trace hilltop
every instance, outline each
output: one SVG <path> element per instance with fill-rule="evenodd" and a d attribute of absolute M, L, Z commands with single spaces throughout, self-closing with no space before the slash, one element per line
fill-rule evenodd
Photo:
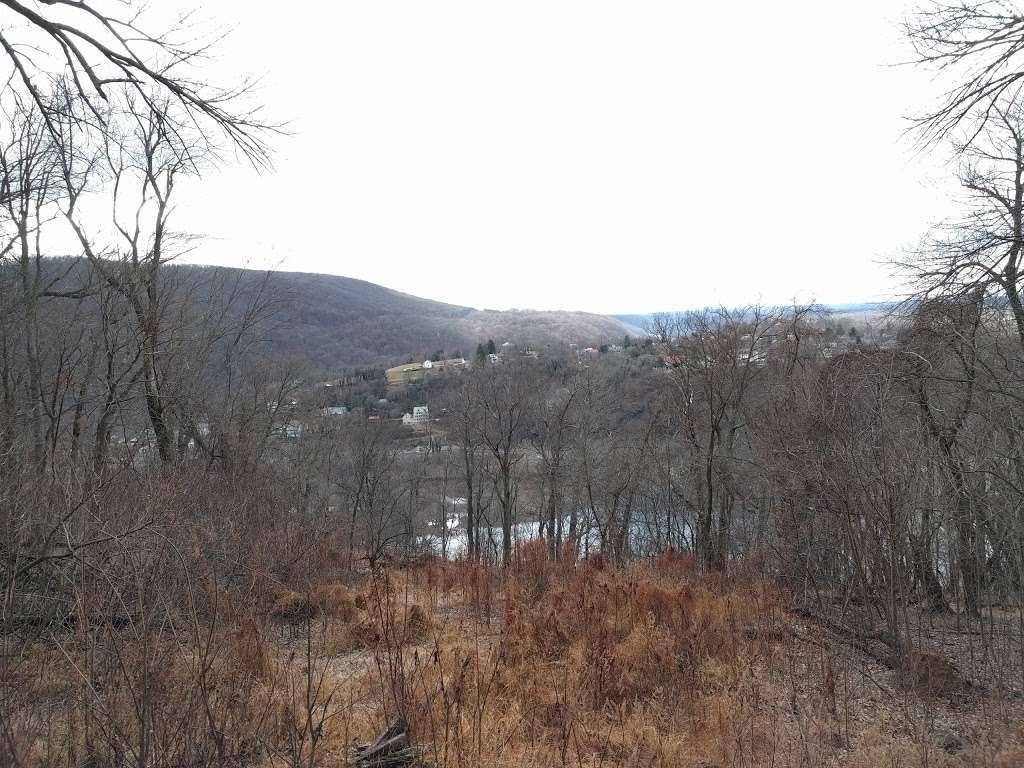
<path fill-rule="evenodd" d="M 272 290 L 284 300 L 282 318 L 267 335 L 267 343 L 276 353 L 303 358 L 322 369 L 385 365 L 424 358 L 440 350 L 451 356 L 470 356 L 478 344 L 489 339 L 537 347 L 562 343 L 592 344 L 619 339 L 634 331 L 616 319 L 586 312 L 518 310 L 482 310 L 425 299 L 353 278 L 308 273 L 274 272 L 271 279 Z M 262 279 L 263 272 L 241 270 L 251 273 L 251 280 Z M 183 271 L 209 268 L 177 266 Z"/>

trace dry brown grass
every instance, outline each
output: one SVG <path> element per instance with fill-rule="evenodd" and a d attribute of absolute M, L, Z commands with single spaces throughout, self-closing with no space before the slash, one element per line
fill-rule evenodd
<path fill-rule="evenodd" d="M 135 759 L 130 746 L 147 727 L 152 736 L 151 766 L 168 766 L 232 760 L 255 766 L 345 766 L 351 740 L 370 741 L 394 714 L 404 715 L 428 762 L 440 768 L 488 766 L 853 766 L 1008 768 L 1024 763 L 1024 730 L 1016 730 L 1015 711 L 978 700 L 957 710 L 939 696 L 960 679 L 933 654 L 919 653 L 914 667 L 891 677 L 808 626 L 794 626 L 776 589 L 756 579 L 697 575 L 689 558 L 672 552 L 622 569 L 594 555 L 581 562 L 551 561 L 540 542 L 523 545 L 506 573 L 468 562 L 431 562 L 366 578 L 357 587 L 331 582 L 277 592 L 262 613 L 245 614 L 243 596 L 219 593 L 207 602 L 222 609 L 219 620 L 181 633 L 129 631 L 65 638 L 60 648 L 41 642 L 32 648 L 40 664 L 18 684 L 27 703 L 16 736 L 26 766 L 68 765 L 69 757 L 103 768 Z M 146 725 L 140 723 L 134 697 L 146 690 L 152 708 Z M 952 753 L 942 746 L 951 733 L 963 742 Z"/>
<path fill-rule="evenodd" d="M 902 690 L 897 676 L 850 657 L 844 645 L 819 634 L 806 643 L 790 625 L 780 593 L 757 579 L 756 568 L 736 579 L 696 575 L 689 559 L 671 554 L 621 570 L 594 556 L 577 565 L 545 562 L 533 545 L 518 558 L 497 589 L 503 610 L 496 635 L 482 623 L 447 634 L 445 621 L 427 641 L 427 649 L 407 648 L 402 699 L 392 705 L 406 716 L 436 766 L 563 765 L 648 766 L 950 766 L 1007 767 L 1022 754 L 1011 711 L 975 702 L 969 710 L 934 697 L 951 679 L 922 653 L 917 670 L 927 678 L 927 691 L 915 683 Z M 427 593 L 442 584 L 456 596 L 468 571 L 464 564 L 433 564 Z M 955 708 L 937 718 L 934 707 Z"/>
<path fill-rule="evenodd" d="M 740 681 L 748 664 L 760 654 L 759 642 L 747 639 L 742 629 L 761 620 L 779 601 L 769 589 L 741 595 L 681 574 L 693 571 L 685 559 L 668 558 L 624 571 L 613 569 L 596 556 L 570 568 L 548 561 L 545 550 L 533 545 L 524 548 L 504 587 L 504 620 L 497 638 L 480 635 L 437 646 L 429 656 L 420 656 L 408 671 L 413 697 L 403 706 L 419 737 L 430 742 L 435 762 L 440 765 L 518 765 L 592 764 L 596 759 L 607 765 L 681 765 L 697 741 L 696 722 L 701 724 L 701 742 L 710 728 L 719 733 L 733 723 L 730 708 L 723 708 L 721 696 Z"/>
<path fill-rule="evenodd" d="M 303 592 L 287 590 L 281 592 L 270 607 L 270 616 L 280 621 L 291 623 L 298 623 L 323 615 L 348 621 L 352 620 L 357 610 L 356 600 L 349 588 L 341 583 L 315 585 Z"/>

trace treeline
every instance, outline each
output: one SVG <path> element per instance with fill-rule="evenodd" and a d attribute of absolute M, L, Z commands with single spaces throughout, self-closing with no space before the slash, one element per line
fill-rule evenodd
<path fill-rule="evenodd" d="M 973 616 L 986 607 L 1019 600 L 1023 570 L 1018 441 L 1020 383 L 1010 360 L 1019 359 L 1020 343 L 1011 314 L 974 296 L 935 298 L 919 304 L 873 344 L 838 338 L 830 323 L 808 307 L 786 311 L 708 311 L 659 319 L 654 341 L 666 366 L 653 367 L 639 355 L 604 355 L 582 363 L 573 358 L 518 358 L 493 366 L 479 366 L 450 382 L 448 394 L 435 396 L 448 409 L 442 423 L 447 446 L 436 459 L 463 500 L 470 554 L 488 554 L 479 537 L 501 526 L 502 561 L 511 559 L 515 524 L 532 521 L 555 557 L 593 547 L 617 562 L 669 548 L 693 553 L 704 567 L 726 572 L 755 554 L 801 598 L 831 605 L 875 605 L 886 610 L 894 638 L 902 632 L 892 606 L 926 605 L 930 611 L 948 611 L 952 602 Z"/>
<path fill-rule="evenodd" d="M 912 615 L 958 611 L 968 617 L 1020 603 L 1024 576 L 1024 520 L 1019 439 L 1021 339 L 1012 313 L 979 293 L 931 298 L 852 337 L 815 308 L 719 310 L 658 317 L 649 342 L 602 354 L 567 349 L 536 356 L 512 352 L 433 379 L 416 394 L 388 392 L 391 401 L 429 404 L 431 419 L 417 432 L 360 407 L 342 416 L 325 415 L 320 401 L 337 395 L 287 366 L 253 362 L 239 345 L 252 329 L 204 324 L 208 311 L 187 314 L 196 324 L 169 326 L 156 361 L 157 400 L 145 381 L 143 336 L 129 311 L 106 321 L 100 293 L 86 297 L 49 296 L 40 302 L 75 302 L 75 313 L 40 312 L 48 332 L 3 337 L 7 372 L 35 370 L 35 376 L 8 376 L 4 413 L 6 614 L 12 625 L 82 622 L 79 567 L 112 568 L 112 550 L 161 540 L 200 559 L 188 569 L 231 584 L 249 570 L 272 582 L 289 583 L 328 549 L 345 569 L 357 570 L 435 553 L 509 565 L 522 539 L 541 537 L 552 559 L 570 561 L 597 552 L 614 564 L 669 550 L 692 554 L 703 570 L 728 573 L 753 569 L 780 582 L 803 609 L 872 628 L 880 621 L 895 652 L 914 646 Z M 12 302 L 8 318 L 23 317 L 25 302 Z M 128 576 L 108 572 L 104 592 Z M 112 608 L 101 620 L 126 619 Z M 160 419 L 169 433 L 161 449 Z"/>

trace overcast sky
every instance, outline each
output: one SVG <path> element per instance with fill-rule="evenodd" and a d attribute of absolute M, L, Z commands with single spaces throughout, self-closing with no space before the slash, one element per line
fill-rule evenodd
<path fill-rule="evenodd" d="M 930 222 L 946 214 L 947 169 L 937 156 L 920 157 L 903 134 L 906 115 L 932 102 L 938 90 L 923 71 L 891 66 L 906 58 L 898 27 L 903 11 L 899 0 L 690 3 L 672 1 L 376 1 L 299 4 L 282 14 L 279 4 L 218 0 L 201 10 L 236 29 L 222 47 L 216 77 L 253 73 L 265 76 L 260 94 L 270 118 L 290 121 L 291 136 L 276 140 L 276 172 L 260 175 L 241 165 L 209 177 L 180 205 L 178 225 L 210 236 L 194 261 L 329 273 L 360 278 L 421 296 L 475 307 L 567 309 L 614 313 L 813 299 L 824 302 L 870 301 L 891 296 L 897 287 L 880 261 L 916 241 Z"/>

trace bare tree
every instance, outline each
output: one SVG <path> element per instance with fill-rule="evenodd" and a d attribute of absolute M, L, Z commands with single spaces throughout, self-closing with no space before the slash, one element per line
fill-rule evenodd
<path fill-rule="evenodd" d="M 270 127 L 258 119 L 257 112 L 242 105 L 253 84 L 247 81 L 234 88 L 219 88 L 202 81 L 196 65 L 208 56 L 217 38 L 197 42 L 197 32 L 189 14 L 180 15 L 165 32 L 154 31 L 141 2 L 112 3 L 105 0 L 46 0 L 41 3 L 0 0 L 0 44 L 12 69 L 6 83 L 16 82 L 41 111 L 50 130 L 56 134 L 57 103 L 51 100 L 53 82 L 67 79 L 76 97 L 88 105 L 98 100 L 109 106 L 126 100 L 144 105 L 143 110 L 158 114 L 168 133 L 190 132 L 199 126 L 198 135 L 207 151 L 215 145 L 207 129 L 215 129 L 256 164 L 267 164 L 270 154 L 263 138 Z M 90 114 L 102 125 L 108 111 L 94 108 Z"/>
<path fill-rule="evenodd" d="M 467 553 L 471 560 L 479 557 L 479 534 L 480 508 L 483 492 L 483 449 L 478 428 L 480 413 L 480 404 L 472 375 L 461 377 L 455 388 L 448 407 L 453 425 L 449 437 L 457 446 L 460 454 L 466 504 Z"/>
<path fill-rule="evenodd" d="M 697 512 L 696 543 L 698 556 L 707 567 L 724 570 L 728 561 L 734 511 L 738 495 L 735 475 L 741 440 L 747 425 L 746 410 L 750 393 L 767 360 L 768 348 L 774 341 L 779 320 L 778 313 L 755 307 L 747 310 L 705 310 L 681 316 L 658 318 L 655 331 L 664 355 L 674 363 L 672 382 L 676 393 L 681 435 L 686 443 L 689 460 L 689 505 Z"/>
<path fill-rule="evenodd" d="M 540 455 L 545 498 L 542 528 L 546 525 L 549 554 L 555 558 L 559 552 L 562 524 L 563 476 L 565 472 L 566 456 L 576 426 L 574 422 L 575 408 L 578 404 L 579 384 L 578 368 L 558 366 L 553 374 L 555 380 L 546 382 L 547 386 L 537 396 L 543 395 L 543 401 L 539 404 L 535 430 L 531 438 L 535 451 Z"/>
<path fill-rule="evenodd" d="M 410 504 L 413 493 L 405 485 L 399 469 L 398 451 L 394 443 L 394 432 L 386 423 L 354 417 L 343 433 L 340 455 L 333 480 L 335 493 L 342 503 L 346 516 L 344 523 L 349 551 L 349 564 L 353 563 L 357 550 L 362 550 L 371 567 L 376 567 L 382 560 L 390 543 L 407 532 L 401 529 L 400 511 L 403 504 Z"/>
<path fill-rule="evenodd" d="M 975 616 L 979 613 L 982 565 L 980 561 L 978 540 L 979 498 L 976 481 L 972 476 L 969 448 L 964 445 L 968 422 L 974 411 L 979 371 L 978 358 L 978 333 L 983 311 L 983 294 L 980 290 L 960 302 L 932 301 L 916 309 L 907 356 L 908 382 L 920 411 L 926 435 L 937 451 L 943 468 L 943 476 L 954 501 L 953 517 L 957 538 L 958 563 L 968 612 Z M 945 606 L 940 587 L 933 578 L 926 540 L 917 547 L 919 577 L 925 580 L 931 608 L 943 612 Z M 926 514 L 921 534 L 926 536 L 932 523 Z"/>
<path fill-rule="evenodd" d="M 50 286 L 43 268 L 40 241 L 42 228 L 53 213 L 52 206 L 58 185 L 53 147 L 38 109 L 17 99 L 9 117 L 10 134 L 0 148 L 0 196 L 6 232 L 0 256 L 11 258 L 16 265 L 19 280 L 23 354 L 28 390 L 26 400 L 27 412 L 26 427 L 31 440 L 33 462 L 42 468 L 45 451 L 43 429 L 43 364 L 39 341 L 40 323 L 40 306 Z"/>
<path fill-rule="evenodd" d="M 99 405 L 95 417 L 95 428 L 92 455 L 93 471 L 99 478 L 105 473 L 109 456 L 109 448 L 114 418 L 122 411 L 131 399 L 131 393 L 141 374 L 139 363 L 141 348 L 135 343 L 129 327 L 125 320 L 129 310 L 120 293 L 104 285 L 96 294 L 99 310 L 100 334 L 102 341 Z"/>
<path fill-rule="evenodd" d="M 115 234 L 114 244 L 104 245 L 84 220 L 80 200 L 91 175 L 99 174 L 99 166 L 93 159 L 84 160 L 85 170 L 78 179 L 73 170 L 81 149 L 70 136 L 74 128 L 73 120 L 66 123 L 68 142 L 61 147 L 67 196 L 64 216 L 78 238 L 89 263 L 102 281 L 124 297 L 134 321 L 142 372 L 141 376 L 147 413 L 160 459 L 167 464 L 176 460 L 175 431 L 165 377 L 167 366 L 169 313 L 173 302 L 173 284 L 164 280 L 164 265 L 190 245 L 190 239 L 170 229 L 169 222 L 173 209 L 171 199 L 178 178 L 195 170 L 196 153 L 185 150 L 179 136 L 169 132 L 163 109 L 141 112 L 134 107 L 123 115 L 124 122 L 105 134 L 102 148 L 103 178 L 111 184 L 111 216 Z"/>
<path fill-rule="evenodd" d="M 1024 256 L 1024 114 L 1015 93 L 991 105 L 989 120 L 973 144 L 960 143 L 961 161 L 959 180 L 965 195 L 965 212 L 961 217 L 936 227 L 911 259 L 898 264 L 912 278 L 916 298 L 946 295 L 958 300 L 977 293 L 994 291 L 1008 304 L 1021 345 L 1024 349 L 1024 302 L 1020 290 L 1021 269 Z"/>
<path fill-rule="evenodd" d="M 520 464 L 524 457 L 524 445 L 529 432 L 536 389 L 535 373 L 530 364 L 524 361 L 511 361 L 502 365 L 474 370 L 471 374 L 471 383 L 475 391 L 474 396 L 479 404 L 477 430 L 481 443 L 493 459 L 496 494 L 501 511 L 502 543 L 502 563 L 507 566 L 511 563 L 513 544 L 513 526 L 518 495 L 519 474 Z"/>
<path fill-rule="evenodd" d="M 1021 56 L 1024 51 L 1024 17 L 1013 3 L 1002 0 L 965 0 L 950 2 L 936 0 L 926 4 L 904 22 L 903 28 L 915 54 L 916 63 L 936 69 L 949 83 L 937 107 L 915 120 L 925 145 L 932 145 L 959 129 L 966 129 L 968 146 L 991 119 L 998 119 L 999 105 L 1015 99 L 1024 73 Z"/>

